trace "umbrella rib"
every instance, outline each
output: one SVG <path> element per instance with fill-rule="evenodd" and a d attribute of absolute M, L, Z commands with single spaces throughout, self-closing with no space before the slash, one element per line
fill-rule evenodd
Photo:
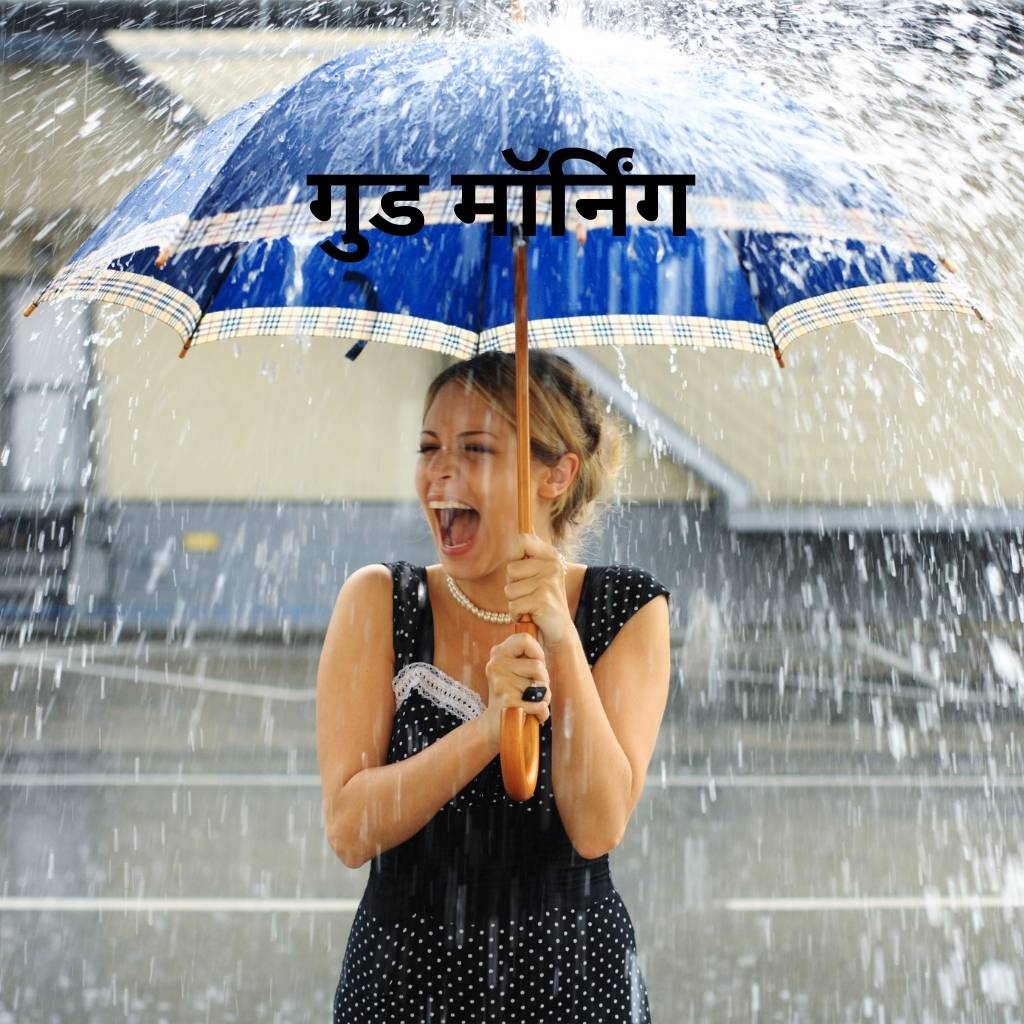
<path fill-rule="evenodd" d="M 755 294 L 751 288 L 752 296 L 761 314 L 762 320 L 773 348 L 774 355 L 780 369 L 785 369 L 785 364 L 775 333 L 769 324 L 769 317 L 766 316 L 759 289 Z M 724 233 L 732 245 L 735 256 L 740 266 L 748 276 L 748 287 L 749 285 L 749 276 L 754 272 L 744 266 L 742 252 L 738 239 L 739 231 L 726 231 Z"/>
<path fill-rule="evenodd" d="M 179 358 L 184 359 L 192 346 L 202 320 L 210 306 L 216 298 L 220 288 L 228 278 L 244 249 L 250 243 L 242 242 L 237 242 L 233 251 L 230 255 L 215 287 L 210 291 L 206 304 L 202 309 L 200 316 L 188 337 L 184 342 L 179 354 Z"/>
<path fill-rule="evenodd" d="M 482 264 L 482 278 L 481 291 L 478 311 L 476 348 L 474 354 L 479 354 L 481 340 L 484 330 L 484 323 L 488 290 L 492 240 L 493 236 L 493 224 L 486 230 L 484 254 Z"/>

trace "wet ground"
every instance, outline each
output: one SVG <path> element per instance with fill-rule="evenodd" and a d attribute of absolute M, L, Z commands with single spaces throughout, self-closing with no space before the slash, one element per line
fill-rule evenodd
<path fill-rule="evenodd" d="M 678 654 L 673 693 L 642 801 L 612 862 L 613 875 L 633 918 L 655 1024 L 691 1021 L 1011 1021 L 1024 1019 L 1024 778 L 1020 757 L 1022 715 L 1016 693 L 944 655 L 943 670 L 892 645 L 851 642 L 823 653 L 812 637 L 753 637 L 706 657 Z M 0 649 L 0 881 L 0 1022 L 328 1021 L 348 931 L 368 870 L 342 866 L 324 840 L 315 748 L 315 681 L 319 644 L 286 648 L 254 643 L 18 645 L 15 638 Z"/>

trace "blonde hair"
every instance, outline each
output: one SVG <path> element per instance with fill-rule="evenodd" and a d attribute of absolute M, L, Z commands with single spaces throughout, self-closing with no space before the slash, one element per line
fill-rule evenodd
<path fill-rule="evenodd" d="M 567 359 L 544 351 L 529 352 L 529 388 L 531 455 L 543 464 L 552 467 L 569 451 L 579 456 L 580 464 L 569 488 L 556 498 L 551 507 L 551 533 L 554 546 L 571 558 L 577 558 L 583 537 L 596 529 L 608 504 L 598 499 L 613 486 L 624 460 L 624 432 L 619 420 L 605 412 L 604 404 Z M 515 356 L 509 353 L 491 352 L 449 365 L 428 385 L 423 410 L 423 419 L 442 388 L 453 380 L 463 383 L 514 426 L 516 421 L 515 382 Z"/>

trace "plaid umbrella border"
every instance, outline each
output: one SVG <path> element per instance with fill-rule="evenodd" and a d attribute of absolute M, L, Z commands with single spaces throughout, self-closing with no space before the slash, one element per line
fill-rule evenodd
<path fill-rule="evenodd" d="M 769 319 L 768 328 L 782 352 L 796 339 L 813 331 L 861 319 L 916 312 L 941 311 L 969 314 L 981 319 L 981 314 L 952 284 L 940 282 L 891 282 L 833 292 L 805 299 L 780 309 Z"/>
<path fill-rule="evenodd" d="M 141 311 L 167 325 L 184 341 L 193 335 L 202 316 L 202 309 L 190 296 L 168 284 L 151 277 L 126 271 L 99 269 L 73 270 L 67 267 L 45 290 L 36 302 L 76 299 L 107 302 Z"/>
<path fill-rule="evenodd" d="M 711 348 L 733 349 L 772 355 L 774 351 L 769 330 L 763 325 L 744 321 L 668 315 L 612 314 L 581 317 L 553 318 L 529 321 L 528 342 L 532 349 L 572 347 L 628 345 L 633 346 L 688 346 L 700 349 Z M 480 338 L 479 352 L 498 351 L 515 352 L 515 324 L 507 324 L 484 331 Z"/>
<path fill-rule="evenodd" d="M 326 337 L 359 341 L 396 344 L 462 358 L 474 355 L 478 336 L 476 332 L 419 317 L 354 308 L 312 307 L 294 307 L 288 308 L 260 307 L 211 313 L 204 316 L 192 341 L 192 346 L 220 340 L 249 336 Z"/>
<path fill-rule="evenodd" d="M 478 333 L 420 317 L 361 309 L 322 307 L 263 307 L 204 313 L 187 294 L 153 278 L 124 271 L 95 270 L 62 273 L 44 292 L 46 299 L 69 298 L 108 302 L 136 309 L 171 327 L 183 343 L 190 340 L 192 346 L 218 340 L 252 336 L 313 336 L 402 345 L 464 359 L 485 351 L 515 351 L 515 327 L 512 322 Z M 535 349 L 620 345 L 732 349 L 774 356 L 776 343 L 781 353 L 796 339 L 813 331 L 863 318 L 935 310 L 981 316 L 977 310 L 951 283 L 907 282 L 879 284 L 833 292 L 799 301 L 777 311 L 766 325 L 744 321 L 648 314 L 615 314 L 530 320 L 528 333 L 530 346 Z"/>
<path fill-rule="evenodd" d="M 313 336 L 402 345 L 463 359 L 488 351 L 515 351 L 515 323 L 487 330 L 481 335 L 422 318 L 357 309 L 304 307 L 288 309 L 262 308 L 206 314 L 191 345 L 247 336 Z M 611 345 L 712 347 L 774 354 L 771 338 L 766 326 L 740 321 L 713 320 L 709 318 L 648 315 L 603 315 L 530 320 L 527 340 L 532 349 Z"/>

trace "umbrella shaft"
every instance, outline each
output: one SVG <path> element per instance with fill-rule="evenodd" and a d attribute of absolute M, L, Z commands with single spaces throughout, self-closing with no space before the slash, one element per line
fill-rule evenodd
<path fill-rule="evenodd" d="M 531 452 L 530 435 L 529 385 L 528 314 L 526 243 L 524 238 L 515 245 L 514 258 L 516 385 L 517 432 L 518 444 L 518 507 L 519 531 L 525 533 L 533 532 L 530 492 L 530 458 Z"/>

